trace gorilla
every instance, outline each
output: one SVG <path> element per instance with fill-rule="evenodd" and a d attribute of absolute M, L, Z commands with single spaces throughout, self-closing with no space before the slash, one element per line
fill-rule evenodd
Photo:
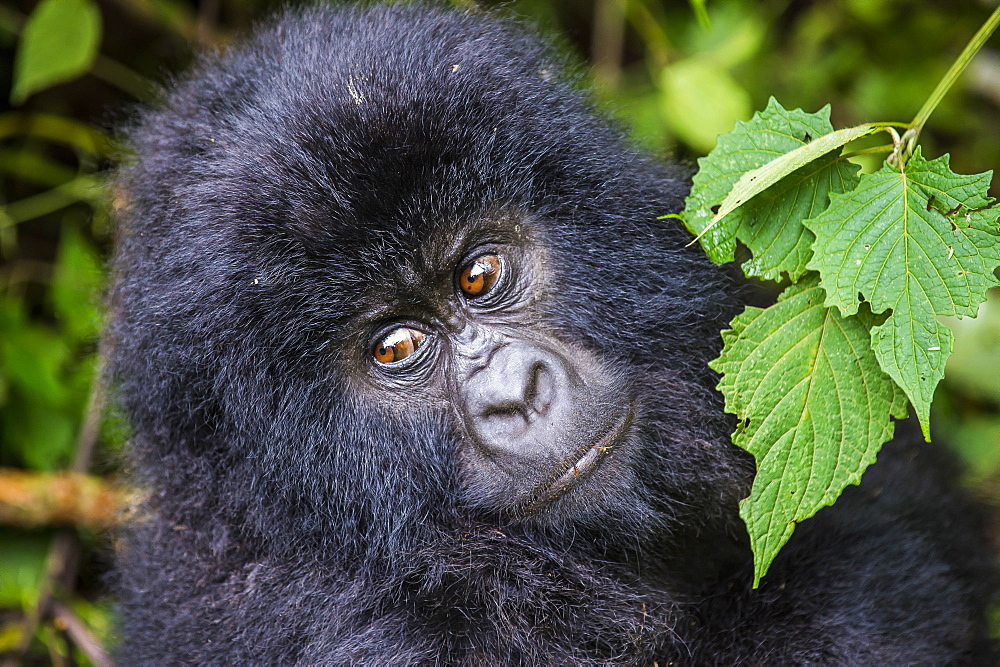
<path fill-rule="evenodd" d="M 707 362 L 719 353 L 719 334 L 741 300 L 737 283 L 688 244 L 690 237 L 663 215 L 681 209 L 686 176 L 631 147 L 622 130 L 596 110 L 574 67 L 514 20 L 427 3 L 293 10 L 260 27 L 244 45 L 205 58 L 125 131 L 135 156 L 118 172 L 119 231 L 109 331 L 111 376 L 132 428 L 131 467 L 144 498 L 118 548 L 119 656 L 126 664 L 329 664 L 338 665 L 879 664 L 976 662 L 990 659 L 985 609 L 991 599 L 993 567 L 976 509 L 957 489 L 950 460 L 910 434 L 887 445 L 863 484 L 801 526 L 758 589 L 752 589 L 752 557 L 736 505 L 753 481 L 753 459 L 729 443 L 734 421 L 725 415 Z"/>

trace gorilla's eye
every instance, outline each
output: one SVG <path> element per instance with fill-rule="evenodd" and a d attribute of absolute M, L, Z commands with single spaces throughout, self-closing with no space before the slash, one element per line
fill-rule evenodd
<path fill-rule="evenodd" d="M 372 351 L 373 356 L 376 361 L 383 364 L 388 364 L 402 360 L 412 355 L 424 342 L 425 334 L 418 330 L 407 327 L 399 327 L 391 331 L 376 343 Z"/>
<path fill-rule="evenodd" d="M 502 264 L 498 255 L 486 254 L 475 258 L 462 268 L 458 277 L 458 286 L 465 295 L 471 298 L 476 298 L 487 294 L 499 280 L 502 270 Z"/>

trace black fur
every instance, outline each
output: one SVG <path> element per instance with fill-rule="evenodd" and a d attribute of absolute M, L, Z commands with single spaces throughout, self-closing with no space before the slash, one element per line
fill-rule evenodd
<path fill-rule="evenodd" d="M 942 663 L 983 659 L 991 566 L 973 511 L 953 488 L 949 466 L 913 438 L 889 444 L 862 486 L 800 527 L 757 592 L 750 589 L 750 555 L 735 503 L 749 491 L 753 462 L 727 442 L 731 429 L 705 363 L 718 353 L 718 331 L 734 311 L 731 284 L 663 214 L 679 210 L 687 184 L 672 171 L 627 147 L 621 132 L 596 113 L 561 61 L 523 28 L 495 17 L 431 7 L 398 6 L 294 12 L 261 29 L 247 44 L 204 61 L 128 132 L 137 157 L 120 171 L 119 186 L 125 196 L 112 305 L 113 375 L 132 425 L 135 473 L 151 494 L 121 547 L 119 575 L 123 664 L 209 663 L 446 664 L 643 664 Z M 639 396 L 634 436 L 622 458 L 628 480 L 542 519 L 505 514 L 482 503 L 461 473 L 459 432 L 447 408 L 416 401 L 405 410 L 385 410 L 351 350 L 362 344 L 355 322 L 401 272 L 426 263 L 432 244 L 470 221 L 512 217 L 539 242 L 552 277 L 540 300 L 553 335 L 594 352 Z"/>

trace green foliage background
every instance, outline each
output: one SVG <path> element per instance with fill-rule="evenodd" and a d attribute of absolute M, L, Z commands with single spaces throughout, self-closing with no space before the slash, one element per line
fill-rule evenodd
<path fill-rule="evenodd" d="M 0 508 L 4 491 L 4 470 L 55 471 L 83 467 L 109 483 L 121 472 L 119 454 L 127 432 L 112 409 L 105 409 L 94 439 L 86 425 L 89 404 L 97 404 L 98 344 L 115 198 L 104 183 L 117 150 L 112 131 L 135 103 L 149 99 L 169 73 L 183 70 L 199 48 L 222 46 L 280 4 L 271 0 L 49 0 L 58 19 L 31 26 L 36 0 L 0 0 Z M 831 103 L 833 127 L 848 127 L 872 120 L 912 117 L 963 46 L 996 5 L 996 0 L 711 0 L 707 3 L 664 0 L 520 0 L 504 7 L 563 37 L 564 46 L 588 60 L 602 105 L 633 128 L 637 143 L 690 164 L 714 145 L 715 138 L 776 96 L 786 107 L 814 110 Z M 107 643 L 110 618 L 102 581 L 112 550 L 109 533 L 50 521 L 34 527 L 0 513 L 0 653 L 15 651 L 42 660 L 72 653 L 84 663 L 92 659 L 67 642 L 58 624 L 30 622 L 39 600 L 62 599 L 100 643 Z M 969 463 L 969 485 L 988 502 L 1000 501 L 1000 294 L 993 293 L 977 318 L 947 322 L 956 335 L 955 351 L 935 404 L 935 437 L 949 442 Z M 920 139 L 928 158 L 949 152 L 956 173 L 977 173 L 1000 166 L 1000 41 L 995 36 L 937 110 Z M 80 560 L 55 581 L 44 575 L 46 559 L 67 543 Z M 31 54 L 18 40 L 41 31 Z M 861 167 L 874 171 L 882 158 L 874 155 Z M 991 195 L 1000 197 L 1000 180 L 995 175 Z"/>

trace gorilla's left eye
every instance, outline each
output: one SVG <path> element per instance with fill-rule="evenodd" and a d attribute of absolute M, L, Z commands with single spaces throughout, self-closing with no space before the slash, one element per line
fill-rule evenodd
<path fill-rule="evenodd" d="M 458 277 L 458 287 L 468 298 L 476 298 L 487 294 L 498 282 L 503 270 L 503 265 L 499 256 L 492 254 L 484 254 L 473 259 L 462 268 Z"/>
<path fill-rule="evenodd" d="M 375 344 L 372 350 L 372 354 L 375 360 L 382 364 L 390 364 L 404 359 L 415 353 L 424 343 L 425 334 L 419 330 L 408 327 L 399 327 L 391 331 Z"/>

